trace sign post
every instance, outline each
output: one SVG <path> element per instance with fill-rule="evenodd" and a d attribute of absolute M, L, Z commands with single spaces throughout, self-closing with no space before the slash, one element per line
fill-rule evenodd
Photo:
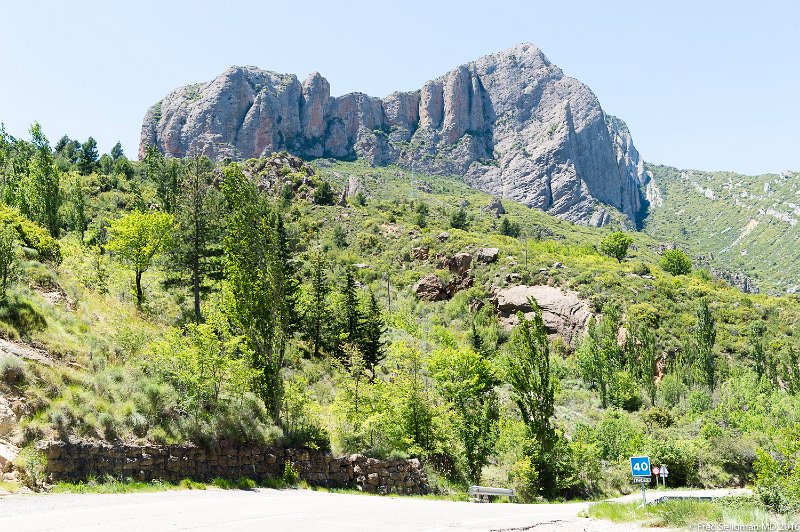
<path fill-rule="evenodd" d="M 662 479 L 662 484 L 665 488 L 666 486 L 666 478 L 669 474 L 666 466 L 662 464 L 660 468 L 660 475 Z"/>
<path fill-rule="evenodd" d="M 660 470 L 658 466 L 653 466 L 652 471 L 652 475 L 656 477 L 656 488 L 658 488 L 658 480 L 660 472 Z"/>
<path fill-rule="evenodd" d="M 646 456 L 630 457 L 631 469 L 634 483 L 640 483 L 642 487 L 642 506 L 646 505 L 646 484 L 651 481 L 651 466 L 649 457 Z"/>

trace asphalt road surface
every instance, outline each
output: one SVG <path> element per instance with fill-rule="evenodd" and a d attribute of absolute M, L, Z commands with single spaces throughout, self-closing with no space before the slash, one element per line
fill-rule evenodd
<path fill-rule="evenodd" d="M 619 525 L 577 517 L 578 512 L 588 507 L 589 503 L 523 505 L 519 504 L 483 504 L 397 497 L 384 497 L 316 492 L 308 490 L 277 490 L 263 489 L 247 491 L 209 489 L 204 491 L 182 491 L 147 493 L 87 495 L 67 494 L 19 495 L 0 497 L 0 531 L 129 531 L 203 530 L 258 531 L 323 531 L 492 530 L 536 530 L 602 531 L 621 530 Z"/>

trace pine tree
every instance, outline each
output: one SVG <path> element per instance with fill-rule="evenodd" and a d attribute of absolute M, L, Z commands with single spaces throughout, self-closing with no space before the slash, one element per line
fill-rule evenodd
<path fill-rule="evenodd" d="M 358 345 L 361 335 L 363 324 L 363 316 L 360 308 L 358 296 L 356 290 L 354 273 L 350 267 L 345 267 L 345 275 L 344 284 L 341 291 L 341 298 L 342 304 L 340 324 L 340 341 L 353 344 Z"/>
<path fill-rule="evenodd" d="M 363 320 L 361 333 L 358 345 L 362 354 L 365 366 L 370 372 L 373 380 L 376 375 L 376 368 L 379 363 L 385 359 L 384 344 L 382 338 L 386 331 L 382 313 L 374 293 L 371 290 L 365 302 L 365 307 L 362 314 Z"/>
<path fill-rule="evenodd" d="M 78 154 L 78 159 L 77 163 L 80 173 L 84 175 L 88 175 L 95 171 L 100 167 L 98 162 L 99 156 L 96 140 L 90 137 L 81 146 L 81 148 Z"/>
<path fill-rule="evenodd" d="M 114 161 L 116 161 L 122 157 L 124 157 L 124 152 L 120 142 L 117 142 L 112 148 L 110 152 L 110 155 Z"/>
<path fill-rule="evenodd" d="M 326 328 L 330 321 L 331 315 L 328 302 L 328 296 L 330 292 L 330 286 L 326 271 L 328 267 L 328 263 L 322 251 L 317 251 L 311 257 L 311 281 L 309 303 L 305 313 L 306 337 L 312 344 L 312 353 L 314 357 L 319 356 L 321 350 L 326 347 Z"/>
<path fill-rule="evenodd" d="M 222 215 L 222 198 L 213 181 L 214 163 L 206 157 L 198 156 L 187 161 L 186 170 L 182 175 L 180 193 L 176 200 L 178 207 L 176 211 L 176 244 L 172 256 L 176 268 L 190 275 L 194 304 L 194 316 L 196 322 L 202 322 L 201 299 L 205 278 L 219 278 L 221 271 L 220 256 L 224 219 Z"/>

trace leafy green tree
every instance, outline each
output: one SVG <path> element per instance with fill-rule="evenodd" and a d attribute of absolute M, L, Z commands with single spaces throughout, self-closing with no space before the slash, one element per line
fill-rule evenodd
<path fill-rule="evenodd" d="M 529 300 L 533 310 L 533 320 L 528 320 L 519 312 L 519 325 L 513 330 L 509 344 L 506 360 L 506 375 L 511 388 L 513 401 L 517 406 L 528 432 L 530 448 L 525 451 L 531 465 L 535 470 L 539 485 L 544 493 L 551 494 L 556 490 L 557 482 L 553 453 L 558 442 L 558 436 L 552 423 L 554 412 L 555 379 L 551 374 L 549 345 L 545 328 L 541 316 L 541 311 L 535 301 Z"/>
<path fill-rule="evenodd" d="M 16 232 L 9 224 L 3 223 L 0 226 L 0 302 L 5 302 L 7 298 L 7 290 L 15 269 L 16 257 L 15 244 L 17 236 Z"/>
<path fill-rule="evenodd" d="M 494 368 L 488 359 L 473 351 L 453 348 L 449 348 L 434 352 L 429 363 L 429 368 L 438 388 L 454 415 L 453 426 L 463 452 L 463 466 L 468 482 L 479 483 L 482 469 L 487 463 L 497 437 L 497 424 L 499 417 L 498 399 L 494 387 L 497 382 Z"/>
<path fill-rule="evenodd" d="M 656 387 L 654 379 L 657 357 L 656 337 L 650 326 L 641 323 L 637 321 L 629 320 L 628 325 L 628 336 L 625 348 L 627 356 L 627 365 L 629 370 L 645 391 L 650 399 L 651 404 L 655 405 L 656 393 Z"/>
<path fill-rule="evenodd" d="M 86 203 L 85 196 L 81 179 L 79 175 L 73 175 L 69 182 L 66 198 L 66 202 L 65 206 L 66 212 L 67 224 L 69 229 L 79 232 L 81 244 L 83 243 L 89 220 L 86 211 Z"/>
<path fill-rule="evenodd" d="M 750 349 L 758 378 L 760 379 L 766 374 L 768 362 L 764 346 L 763 338 L 766 328 L 762 321 L 757 321 L 752 324 L 750 334 Z"/>
<path fill-rule="evenodd" d="M 663 253 L 660 261 L 660 265 L 663 270 L 673 275 L 685 275 L 691 272 L 692 267 L 692 263 L 688 256 L 683 251 L 676 249 L 672 250 L 667 250 Z"/>
<path fill-rule="evenodd" d="M 451 214 L 449 222 L 451 228 L 458 229 L 465 229 L 467 225 L 468 216 L 466 210 L 462 207 L 460 207 Z"/>
<path fill-rule="evenodd" d="M 178 194 L 181 170 L 182 170 L 180 161 L 176 159 L 168 159 L 163 154 L 156 146 L 148 146 L 146 150 L 143 162 L 144 170 L 146 175 L 156 186 L 156 192 L 159 199 L 164 210 L 169 213 L 173 213 L 176 205 L 176 199 Z"/>
<path fill-rule="evenodd" d="M 118 142 L 111 148 L 110 155 L 115 162 L 121 158 L 125 156 L 123 149 L 120 142 Z"/>
<path fill-rule="evenodd" d="M 81 146 L 80 152 L 78 154 L 78 158 L 77 165 L 79 170 L 82 175 L 88 175 L 99 169 L 99 155 L 96 141 L 90 136 Z"/>
<path fill-rule="evenodd" d="M 141 281 L 143 273 L 147 271 L 156 255 L 166 250 L 171 242 L 174 223 L 174 218 L 170 214 L 156 211 L 148 212 L 135 211 L 112 221 L 108 229 L 109 237 L 108 249 L 133 268 L 135 279 L 135 289 L 137 305 L 141 307 L 144 297 Z"/>
<path fill-rule="evenodd" d="M 54 145 L 55 158 L 57 165 L 61 171 L 66 172 L 72 170 L 77 163 L 79 158 L 81 147 L 81 143 L 76 140 L 72 140 L 66 134 Z"/>
<path fill-rule="evenodd" d="M 176 242 L 172 250 L 172 258 L 178 269 L 190 275 L 193 298 L 194 318 L 196 322 L 202 321 L 201 301 L 204 288 L 204 283 L 207 278 L 218 279 L 221 275 L 222 236 L 224 231 L 223 200 L 222 195 L 214 185 L 214 164 L 209 158 L 198 156 L 187 160 L 185 172 L 181 174 L 180 192 L 176 200 L 178 207 L 176 211 Z"/>
<path fill-rule="evenodd" d="M 617 342 L 617 334 L 620 322 L 619 311 L 615 305 L 608 303 L 603 308 L 602 318 L 590 318 L 588 332 L 578 352 L 578 361 L 584 380 L 597 386 L 600 395 L 602 408 L 607 408 L 609 403 L 609 391 L 614 375 L 620 368 L 622 355 L 622 351 Z"/>
<path fill-rule="evenodd" d="M 505 215 L 500 222 L 499 231 L 501 235 L 508 236 L 516 238 L 521 234 L 521 228 L 519 223 L 512 221 Z"/>
<path fill-rule="evenodd" d="M 274 423 L 280 424 L 283 387 L 281 372 L 288 343 L 297 327 L 296 307 L 297 285 L 292 258 L 292 246 L 281 215 L 244 175 L 238 164 L 232 164 L 224 169 L 224 178 L 221 185 L 228 211 L 224 241 L 225 259 L 225 273 L 229 319 L 246 339 L 251 351 L 251 367 L 255 370 L 254 389 L 271 413 Z"/>
<path fill-rule="evenodd" d="M 628 251 L 634 240 L 630 235 L 620 231 L 617 231 L 610 234 L 603 239 L 600 245 L 600 251 L 604 254 L 617 259 L 620 264 L 627 255 Z"/>
<path fill-rule="evenodd" d="M 415 214 L 414 223 L 421 228 L 427 227 L 427 217 L 429 213 L 429 209 L 426 203 L 421 200 L 415 203 L 414 210 Z"/>
<path fill-rule="evenodd" d="M 696 361 L 706 384 L 713 390 L 716 385 L 716 361 L 713 353 L 713 349 L 716 339 L 716 327 L 715 320 L 708 305 L 707 301 L 704 297 L 701 301 L 696 314 L 697 322 L 694 341 Z"/>
<path fill-rule="evenodd" d="M 23 179 L 22 183 L 24 199 L 19 209 L 32 220 L 47 228 L 52 236 L 57 237 L 60 225 L 59 212 L 62 198 L 60 188 L 60 174 L 55 164 L 48 140 L 44 135 L 38 123 L 34 123 L 30 130 L 32 152 L 28 161 L 27 175 Z"/>

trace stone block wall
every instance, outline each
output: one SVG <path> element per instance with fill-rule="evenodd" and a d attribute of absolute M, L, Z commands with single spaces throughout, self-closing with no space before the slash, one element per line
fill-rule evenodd
<path fill-rule="evenodd" d="M 113 445 L 84 442 L 79 443 L 47 442 L 38 447 L 47 457 L 47 475 L 51 481 L 79 481 L 91 476 L 100 477 L 106 475 L 146 481 L 157 479 L 176 482 L 186 478 L 205 481 L 218 477 L 232 479 L 247 477 L 257 481 L 281 477 L 287 460 L 298 472 L 300 478 L 312 485 L 328 487 L 349 487 L 375 493 L 423 494 L 428 492 L 427 478 L 417 459 L 380 460 L 357 454 L 343 457 L 335 457 L 330 453 L 303 448 L 297 449 L 235 444 L 231 442 L 221 442 L 206 448 L 190 445 Z"/>

